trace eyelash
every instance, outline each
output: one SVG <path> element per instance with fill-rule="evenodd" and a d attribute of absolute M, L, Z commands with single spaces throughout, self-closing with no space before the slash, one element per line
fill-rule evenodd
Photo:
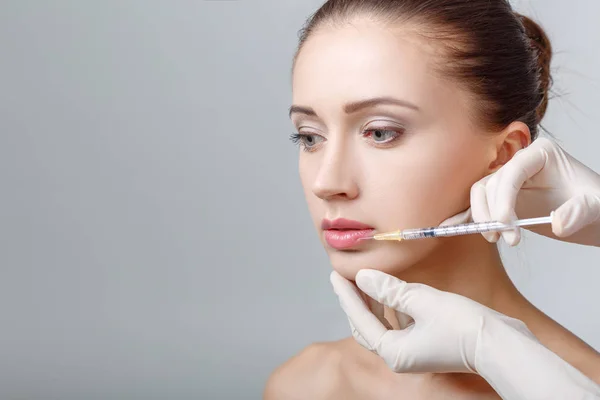
<path fill-rule="evenodd" d="M 307 146 L 304 141 L 307 137 L 315 136 L 319 136 L 320 135 L 310 134 L 294 133 L 290 135 L 290 139 L 294 144 L 299 146 L 301 147 L 303 151 L 310 152 L 314 151 L 314 149 Z"/>
<path fill-rule="evenodd" d="M 389 141 L 384 143 L 380 143 L 380 147 L 386 147 L 397 140 L 405 133 L 405 129 L 383 127 L 381 128 L 375 128 L 367 129 L 362 132 L 363 137 L 370 137 L 372 136 L 372 132 L 377 131 L 395 132 L 396 136 Z M 290 135 L 290 140 L 296 145 L 301 146 L 303 151 L 310 152 L 316 151 L 315 149 L 306 145 L 304 141 L 307 137 L 318 136 L 321 135 L 314 134 L 294 133 Z M 367 135 L 370 131 L 371 134 Z"/>

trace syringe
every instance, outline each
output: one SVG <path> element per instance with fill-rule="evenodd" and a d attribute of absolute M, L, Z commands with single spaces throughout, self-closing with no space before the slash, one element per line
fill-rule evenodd
<path fill-rule="evenodd" d="M 361 238 L 360 240 L 372 239 L 377 240 L 394 240 L 398 241 L 427 238 L 444 237 L 491 232 L 496 232 L 512 230 L 518 227 L 532 226 L 535 225 L 547 224 L 552 223 L 553 211 L 550 216 L 544 217 L 523 219 L 514 221 L 510 224 L 506 224 L 496 221 L 469 223 L 454 225 L 415 229 L 405 229 L 392 232 L 375 234 L 373 236 Z"/>

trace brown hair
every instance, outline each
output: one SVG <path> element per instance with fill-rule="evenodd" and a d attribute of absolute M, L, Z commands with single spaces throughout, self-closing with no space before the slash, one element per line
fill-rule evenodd
<path fill-rule="evenodd" d="M 299 44 L 294 63 L 307 39 L 321 26 L 349 22 L 355 17 L 366 16 L 385 23 L 410 23 L 417 34 L 441 46 L 445 58 L 440 65 L 440 72 L 461 82 L 475 96 L 476 114 L 479 122 L 488 128 L 501 129 L 514 121 L 521 121 L 529 127 L 533 141 L 537 137 L 539 124 L 545 114 L 548 102 L 548 95 L 552 82 L 550 71 L 552 49 L 548 38 L 541 27 L 529 18 L 513 11 L 508 0 L 328 0 L 309 18 L 299 34 Z"/>

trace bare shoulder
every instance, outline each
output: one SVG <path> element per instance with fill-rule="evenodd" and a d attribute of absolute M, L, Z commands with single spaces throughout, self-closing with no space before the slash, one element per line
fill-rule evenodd
<path fill-rule="evenodd" d="M 341 359 L 343 355 L 343 341 L 335 342 L 316 343 L 307 347 L 298 354 L 277 368 L 268 379 L 263 396 L 263 400 L 325 400 L 339 398 L 339 390 L 342 386 Z"/>

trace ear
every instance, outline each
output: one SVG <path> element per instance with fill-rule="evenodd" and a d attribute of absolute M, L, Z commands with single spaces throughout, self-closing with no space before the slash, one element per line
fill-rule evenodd
<path fill-rule="evenodd" d="M 527 125 L 519 121 L 514 121 L 497 136 L 495 141 L 496 149 L 496 157 L 490 164 L 488 168 L 488 173 L 492 173 L 498 170 L 505 164 L 520 150 L 528 146 L 531 142 L 531 136 L 530 131 Z"/>

